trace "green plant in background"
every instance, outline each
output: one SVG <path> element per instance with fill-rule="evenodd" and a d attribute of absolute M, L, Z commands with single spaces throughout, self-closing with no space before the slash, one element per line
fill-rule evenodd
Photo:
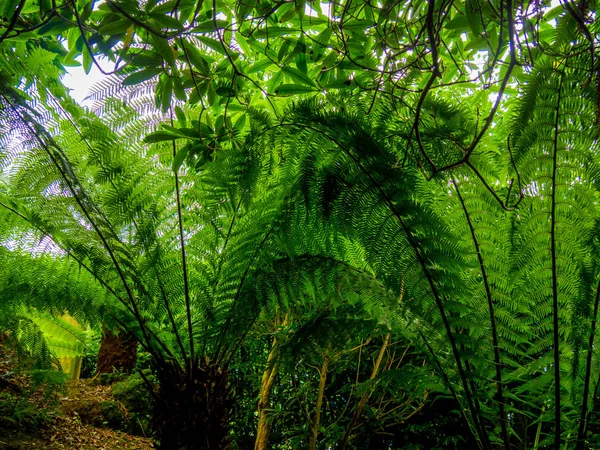
<path fill-rule="evenodd" d="M 66 386 L 67 374 L 53 370 L 35 369 L 28 372 L 28 379 L 29 383 L 26 389 L 15 392 L 6 391 L 0 392 L 0 428 L 10 428 L 20 427 L 29 430 L 37 430 L 41 427 L 51 422 L 58 413 L 56 396 L 64 392 Z M 41 399 L 36 399 L 35 404 L 32 400 L 33 395 L 41 396 Z"/>
<path fill-rule="evenodd" d="M 140 374 L 135 374 L 127 378 L 112 385 L 112 391 L 115 399 L 123 405 L 127 411 L 127 424 L 126 428 L 129 432 L 140 435 L 151 435 L 153 430 L 152 422 L 153 398 L 144 379 Z M 146 379 L 152 383 L 156 381 L 148 369 L 145 372 Z"/>

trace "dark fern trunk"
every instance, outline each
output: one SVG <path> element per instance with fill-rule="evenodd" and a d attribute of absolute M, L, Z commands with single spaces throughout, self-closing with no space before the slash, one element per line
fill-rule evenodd
<path fill-rule="evenodd" d="M 195 360 L 192 365 L 183 369 L 178 366 L 166 364 L 156 370 L 159 383 L 155 396 L 154 423 L 159 443 L 158 448 L 162 450 L 217 450 L 230 448 L 230 442 L 228 420 L 231 403 L 230 389 L 227 372 L 218 365 L 206 360 Z"/>
<path fill-rule="evenodd" d="M 133 369 L 135 365 L 137 357 L 137 350 L 138 342 L 131 333 L 123 331 L 117 334 L 105 328 L 102 334 L 100 349 L 98 354 L 97 363 L 96 374 L 106 373 L 110 373 L 115 370 L 130 373 Z"/>

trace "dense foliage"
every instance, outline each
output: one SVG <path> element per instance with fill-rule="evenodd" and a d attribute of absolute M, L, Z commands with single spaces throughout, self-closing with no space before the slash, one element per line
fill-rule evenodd
<path fill-rule="evenodd" d="M 387 447 L 576 448 L 597 447 L 595 403 L 600 379 L 595 332 L 600 296 L 598 240 L 598 128 L 600 113 L 596 5 L 593 1 L 552 5 L 542 1 L 495 0 L 382 2 L 135 1 L 9 0 L 0 15 L 0 236 L 5 248 L 0 255 L 2 309 L 11 317 L 68 312 L 93 326 L 106 321 L 133 334 L 149 357 L 156 382 L 145 380 L 154 397 L 156 434 L 162 448 L 248 448 Z M 81 64 L 87 72 L 94 66 L 109 76 L 93 89 L 87 109 L 75 104 L 60 81 L 66 67 Z"/>

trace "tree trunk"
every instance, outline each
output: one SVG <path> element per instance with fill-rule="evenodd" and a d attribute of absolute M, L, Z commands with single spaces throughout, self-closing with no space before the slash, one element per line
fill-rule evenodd
<path fill-rule="evenodd" d="M 361 396 L 351 421 L 339 446 L 339 450 L 344 450 L 346 447 L 352 432 L 361 416 L 370 394 L 366 392 Z M 371 373 L 369 380 L 373 380 L 378 375 L 384 355 L 389 343 L 391 336 L 389 332 L 385 337 Z"/>
<path fill-rule="evenodd" d="M 208 360 L 196 360 L 184 369 L 178 366 L 164 362 L 156 370 L 159 383 L 158 388 L 154 393 L 154 424 L 159 442 L 158 448 L 162 450 L 220 450 L 230 448 L 228 419 L 231 402 L 227 372 L 218 365 Z"/>
<path fill-rule="evenodd" d="M 277 352 L 278 341 L 276 335 L 273 340 L 262 379 L 258 405 L 258 424 L 254 450 L 266 450 L 267 448 L 271 425 L 269 419 L 268 409 L 270 405 L 270 397 L 279 366 L 279 362 L 275 360 Z M 286 315 L 281 322 L 281 326 L 286 326 L 288 321 L 288 316 Z M 279 320 L 275 319 L 275 325 L 278 325 Z"/>
<path fill-rule="evenodd" d="M 320 424 L 321 412 L 323 400 L 327 377 L 328 368 L 330 361 L 329 357 L 325 355 L 324 361 L 320 370 L 319 385 L 314 417 L 310 427 L 308 445 L 309 450 L 316 450 L 318 434 Z"/>
<path fill-rule="evenodd" d="M 263 374 L 259 396 L 258 409 L 258 422 L 255 446 L 255 450 L 266 450 L 270 431 L 270 424 L 267 410 L 270 405 L 270 397 L 275 379 L 278 371 L 279 362 L 275 362 L 275 358 L 277 342 L 275 337 L 272 345 Z"/>
<path fill-rule="evenodd" d="M 135 365 L 137 356 L 137 342 L 131 333 L 122 331 L 118 335 L 107 329 L 103 329 L 101 343 L 97 363 L 96 375 L 103 373 L 110 373 L 116 370 L 122 371 L 129 374 L 133 369 Z"/>

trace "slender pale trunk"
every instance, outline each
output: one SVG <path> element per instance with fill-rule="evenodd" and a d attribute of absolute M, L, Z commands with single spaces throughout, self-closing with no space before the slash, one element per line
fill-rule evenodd
<path fill-rule="evenodd" d="M 263 373 L 258 405 L 258 424 L 255 445 L 255 450 L 266 450 L 270 431 L 270 423 L 268 415 L 268 408 L 270 405 L 270 397 L 275 379 L 278 371 L 279 363 L 275 361 L 277 346 L 277 339 L 274 338 L 265 369 Z"/>
<path fill-rule="evenodd" d="M 338 449 L 342 450 L 345 449 L 350 438 L 351 433 L 362 414 L 362 413 L 370 395 L 368 392 L 364 392 L 359 401 L 350 424 L 349 424 L 340 444 Z M 384 355 L 389 343 L 392 334 L 388 333 L 385 337 L 377 357 L 371 374 L 369 380 L 373 380 L 379 373 Z"/>
<path fill-rule="evenodd" d="M 314 417 L 310 427 L 308 445 L 309 450 L 316 450 L 317 441 L 321 415 L 324 394 L 327 378 L 328 368 L 330 361 L 330 357 L 325 356 L 322 366 L 319 373 L 319 385 Z"/>

